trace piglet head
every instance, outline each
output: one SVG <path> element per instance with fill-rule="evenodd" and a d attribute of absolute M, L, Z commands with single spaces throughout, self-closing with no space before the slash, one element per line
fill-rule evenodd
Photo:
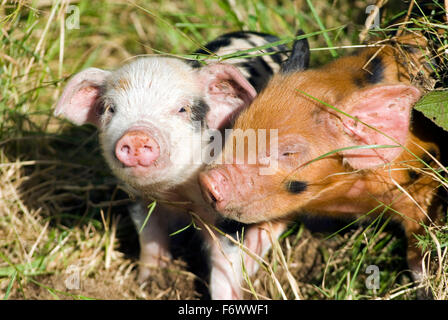
<path fill-rule="evenodd" d="M 363 193 L 364 186 L 352 171 L 361 172 L 393 163 L 401 154 L 409 136 L 410 110 L 421 94 L 417 88 L 404 84 L 377 85 L 361 89 L 347 85 L 339 92 L 331 85 L 341 78 L 337 73 L 333 82 L 328 80 L 328 74 L 314 71 L 306 71 L 300 75 L 275 77 L 268 86 L 238 118 L 233 129 L 253 132 L 257 161 L 249 163 L 249 139 L 245 141 L 245 152 L 242 158 L 236 154 L 235 141 L 229 139 L 224 146 L 223 155 L 233 152 L 233 161 L 212 164 L 201 173 L 199 180 L 205 200 L 223 215 L 247 223 L 252 223 L 286 217 L 298 211 L 324 210 L 349 212 L 358 208 L 337 206 L 337 200 L 346 197 L 355 197 Z M 278 139 L 275 153 L 269 154 L 270 162 L 277 162 L 276 170 L 264 175 L 261 169 L 267 166 L 260 152 L 260 141 L 271 141 L 260 137 L 260 129 L 278 129 Z M 343 112 L 338 112 L 319 101 L 327 102 Z"/>

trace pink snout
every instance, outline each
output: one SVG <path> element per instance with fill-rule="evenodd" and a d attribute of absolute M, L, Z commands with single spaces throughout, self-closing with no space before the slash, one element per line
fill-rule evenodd
<path fill-rule="evenodd" d="M 199 177 L 199 181 L 204 199 L 208 202 L 218 211 L 223 211 L 226 207 L 229 202 L 231 194 L 230 181 L 224 174 L 217 170 L 212 170 L 200 173 Z"/>
<path fill-rule="evenodd" d="M 135 167 L 139 166 L 144 167 L 148 167 L 160 156 L 160 147 L 156 140 L 149 135 L 146 131 L 141 130 L 127 131 L 118 141 L 115 148 L 115 155 L 120 162 L 127 167 Z"/>

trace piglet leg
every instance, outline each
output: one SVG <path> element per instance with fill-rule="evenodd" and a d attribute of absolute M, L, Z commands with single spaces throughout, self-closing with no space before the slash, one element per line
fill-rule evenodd
<path fill-rule="evenodd" d="M 217 240 L 208 239 L 208 241 L 212 241 L 210 244 L 210 257 L 211 261 L 210 280 L 210 295 L 213 300 L 235 300 L 242 299 L 241 284 L 242 275 L 241 258 L 241 253 L 238 247 L 222 236 L 218 236 Z"/>
<path fill-rule="evenodd" d="M 217 300 L 227 300 L 242 299 L 243 295 L 241 288 L 243 277 L 243 262 L 248 276 L 252 276 L 259 269 L 259 263 L 248 254 L 243 251 L 239 246 L 227 238 L 221 235 L 215 234 L 214 240 L 208 233 L 206 240 L 210 248 L 211 263 L 210 282 L 210 291 L 212 299 Z M 246 248 L 258 256 L 263 257 L 271 247 L 272 241 L 276 241 L 279 236 L 286 229 L 286 224 L 282 223 L 269 222 L 251 226 L 247 229 L 243 244 Z"/>
<path fill-rule="evenodd" d="M 147 279 L 151 272 L 151 268 L 163 266 L 172 258 L 169 250 L 168 225 L 169 213 L 162 207 L 157 205 L 151 215 L 142 231 L 139 233 L 140 251 L 140 263 L 138 281 L 142 282 Z M 129 211 L 138 233 L 140 231 L 148 214 L 147 203 L 140 201 L 130 206 Z"/>
<path fill-rule="evenodd" d="M 277 241 L 281 234 L 286 230 L 287 224 L 280 222 L 266 222 L 257 224 L 250 227 L 246 234 L 244 241 L 244 245 L 253 253 L 258 256 L 263 258 L 272 247 L 272 241 Z M 259 268 L 260 264 L 248 254 L 244 252 L 244 262 L 246 271 L 250 277 L 255 274 Z"/>

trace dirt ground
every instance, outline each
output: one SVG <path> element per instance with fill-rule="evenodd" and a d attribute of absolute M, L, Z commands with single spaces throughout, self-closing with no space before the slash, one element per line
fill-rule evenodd
<path fill-rule="evenodd" d="M 23 294 L 29 299 L 55 299 L 56 295 L 60 299 L 72 299 L 80 296 L 96 299 L 176 299 L 210 299 L 207 290 L 206 272 L 198 265 L 201 261 L 196 261 L 196 270 L 192 270 L 185 260 L 191 260 L 192 256 L 188 258 L 183 257 L 172 261 L 166 268 L 154 269 L 152 274 L 148 280 L 141 284 L 137 282 L 137 257 L 129 257 L 126 262 L 117 263 L 108 269 L 96 270 L 94 277 L 81 277 L 79 289 L 67 290 L 67 282 L 70 276 L 66 274 L 46 275 L 35 278 L 41 283 L 39 285 L 32 283 L 24 287 L 23 293 L 17 290 L 11 298 L 16 299 L 23 299 Z M 289 264 L 289 270 L 299 283 L 303 284 L 300 292 L 305 295 L 308 290 L 315 291 L 306 283 L 321 273 L 324 267 L 322 254 L 318 250 L 321 239 L 312 236 L 309 231 L 305 231 L 301 238 L 300 244 L 292 248 L 286 248 L 288 240 L 283 241 L 283 247 L 288 253 Z M 254 289 L 259 298 L 277 298 L 272 296 L 276 290 L 269 275 L 261 269 L 252 279 Z M 287 288 L 288 280 L 286 274 L 280 270 L 278 278 L 283 287 Z M 248 291 L 243 298 L 250 299 L 256 298 Z M 191 247 L 186 248 L 198 252 L 197 247 Z M 192 257 L 199 260 L 204 257 Z M 123 270 L 126 265 L 128 270 Z M 65 292 L 71 295 L 61 294 Z M 293 292 L 287 292 L 289 296 Z"/>
<path fill-rule="evenodd" d="M 187 231 L 174 240 L 172 249 L 175 259 L 164 268 L 153 269 L 150 277 L 143 283 L 138 283 L 137 279 L 138 271 L 138 243 L 136 234 L 132 234 L 123 239 L 118 239 L 115 261 L 107 268 L 102 264 L 87 276 L 81 274 L 77 289 L 67 284 L 73 274 L 65 272 L 39 276 L 34 279 L 39 283 L 29 283 L 23 286 L 23 290 L 13 290 L 12 299 L 89 299 L 103 299 L 107 300 L 126 299 L 161 299 L 165 300 L 192 299 L 209 299 L 207 280 L 206 256 L 201 243 L 192 231 Z M 281 251 L 287 263 L 288 271 L 280 263 L 275 250 L 271 250 L 265 260 L 269 262 L 285 295 L 281 294 L 272 277 L 266 270 L 260 269 L 250 280 L 252 291 L 247 282 L 243 284 L 245 290 L 244 299 L 296 299 L 290 280 L 288 278 L 288 272 L 293 276 L 298 286 L 300 298 L 307 299 L 323 299 L 327 297 L 317 288 L 322 286 L 322 278 L 330 263 L 328 258 L 336 253 L 340 257 L 333 260 L 344 260 L 349 259 L 350 240 L 360 229 L 354 228 L 343 235 L 328 240 L 324 237 L 329 233 L 311 232 L 306 226 L 280 241 Z"/>

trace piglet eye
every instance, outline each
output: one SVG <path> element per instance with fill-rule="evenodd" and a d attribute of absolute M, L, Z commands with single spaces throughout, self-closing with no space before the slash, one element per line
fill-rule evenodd
<path fill-rule="evenodd" d="M 111 104 L 103 104 L 98 107 L 98 111 L 97 111 L 99 115 L 103 115 L 108 113 L 111 114 L 115 113 L 115 109 L 113 105 Z"/>
<path fill-rule="evenodd" d="M 115 113 L 115 108 L 113 104 L 106 104 L 105 107 L 104 113 L 108 113 L 112 114 Z"/>
<path fill-rule="evenodd" d="M 178 111 L 178 113 L 182 113 L 191 112 L 191 105 L 189 104 L 184 104 Z"/>

